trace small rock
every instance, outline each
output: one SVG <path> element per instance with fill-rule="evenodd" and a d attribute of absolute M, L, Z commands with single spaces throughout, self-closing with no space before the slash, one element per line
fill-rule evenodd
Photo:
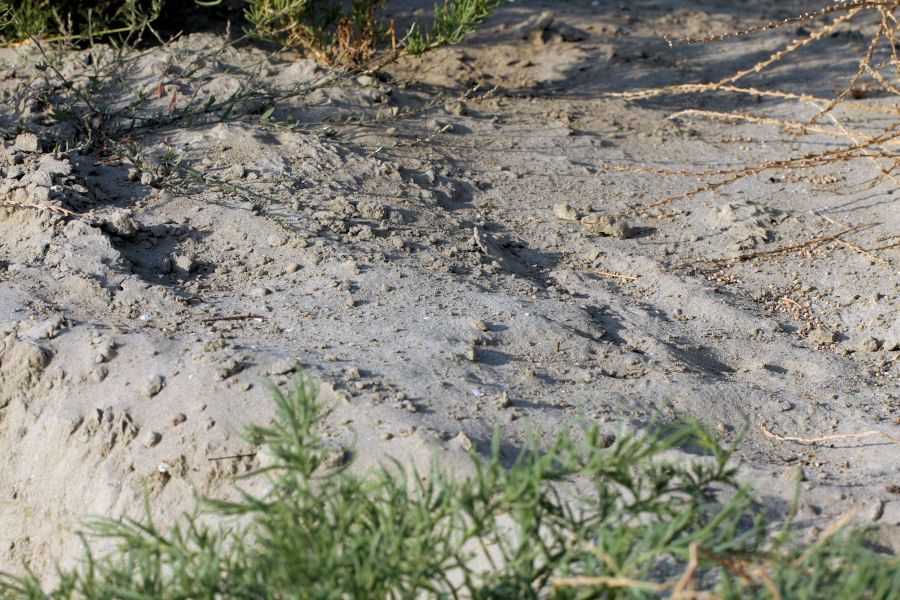
<path fill-rule="evenodd" d="M 370 87 L 378 85 L 379 83 L 378 79 L 370 75 L 364 75 L 357 76 L 356 81 L 360 86 L 366 87 Z"/>
<path fill-rule="evenodd" d="M 378 221 L 387 219 L 389 212 L 386 206 L 379 202 L 370 200 L 364 200 L 357 204 L 356 208 L 363 218 Z"/>
<path fill-rule="evenodd" d="M 428 130 L 435 133 L 440 132 L 446 132 L 448 133 L 453 132 L 454 129 L 452 124 L 444 121 L 432 118 L 426 121 L 425 125 Z"/>
<path fill-rule="evenodd" d="M 296 367 L 296 361 L 289 359 L 280 359 L 271 365 L 267 373 L 274 376 L 292 373 Z"/>
<path fill-rule="evenodd" d="M 172 272 L 173 268 L 173 262 L 170 257 L 166 256 L 161 259 L 158 266 L 158 269 L 161 274 L 168 274 Z"/>
<path fill-rule="evenodd" d="M 478 360 L 477 350 L 475 346 L 468 346 L 464 352 L 464 357 L 468 360 L 473 362 Z"/>
<path fill-rule="evenodd" d="M 90 376 L 91 380 L 97 383 L 101 382 L 108 376 L 109 370 L 106 365 L 98 365 L 91 371 Z"/>
<path fill-rule="evenodd" d="M 193 272 L 197 269 L 197 264 L 195 260 L 192 256 L 184 254 L 178 254 L 173 257 L 173 267 L 179 271 L 186 274 Z"/>
<path fill-rule="evenodd" d="M 879 340 L 871 336 L 867 336 L 867 337 L 857 344 L 855 348 L 856 352 L 874 352 L 878 350 L 881 344 L 880 344 Z"/>
<path fill-rule="evenodd" d="M 578 212 L 566 203 L 558 203 L 553 205 L 553 212 L 556 217 L 561 220 L 571 221 L 575 221 L 579 220 Z"/>
<path fill-rule="evenodd" d="M 97 345 L 94 350 L 94 358 L 96 363 L 99 364 L 107 362 L 113 357 L 115 349 L 115 344 L 110 340 L 105 340 Z"/>
<path fill-rule="evenodd" d="M 328 206 L 330 210 L 339 215 L 350 216 L 354 215 L 357 211 L 356 207 L 349 199 L 344 196 L 338 196 L 329 201 Z"/>
<path fill-rule="evenodd" d="M 608 216 L 596 214 L 589 214 L 582 218 L 581 222 L 586 232 L 593 234 L 597 234 L 614 237 L 618 239 L 627 239 L 631 237 L 633 232 L 629 224 L 623 219 L 615 219 Z"/>
<path fill-rule="evenodd" d="M 392 434 L 388 432 L 383 432 L 380 436 L 382 440 L 387 441 L 393 438 Z"/>
<path fill-rule="evenodd" d="M 463 116 L 467 114 L 467 107 L 465 102 L 457 100 L 448 100 L 444 106 L 445 111 L 450 114 L 457 116 Z"/>
<path fill-rule="evenodd" d="M 16 150 L 24 152 L 40 152 L 40 145 L 37 136 L 32 133 L 23 133 L 16 136 L 13 148 Z"/>
<path fill-rule="evenodd" d="M 133 217 L 133 211 L 126 209 L 117 209 L 101 225 L 102 229 L 108 233 L 124 238 L 131 238 L 141 229 Z"/>
<path fill-rule="evenodd" d="M 278 247 L 282 246 L 286 244 L 288 240 L 284 235 L 278 234 L 273 234 L 267 237 L 267 242 L 270 247 Z"/>
<path fill-rule="evenodd" d="M 157 178 L 155 174 L 149 171 L 145 171 L 141 173 L 140 180 L 141 185 L 150 186 L 157 182 Z"/>
<path fill-rule="evenodd" d="M 349 260 L 342 263 L 341 266 L 342 269 L 349 272 L 353 274 L 359 274 L 360 270 L 359 266 L 357 262 L 353 260 Z"/>
<path fill-rule="evenodd" d="M 140 392 L 145 398 L 150 398 L 158 394 L 164 386 L 164 381 L 162 377 L 158 375 L 152 375 L 140 386 Z"/>
<path fill-rule="evenodd" d="M 883 500 L 877 498 L 871 505 L 862 512 L 861 517 L 863 521 L 871 523 L 878 522 L 882 517 L 884 513 L 884 508 L 885 504 Z"/>
<path fill-rule="evenodd" d="M 494 399 L 494 404 L 499 408 L 508 408 L 513 405 L 510 400 L 509 395 L 507 391 L 503 391 L 501 394 L 497 395 Z"/>
<path fill-rule="evenodd" d="M 28 200 L 33 203 L 40 204 L 45 204 L 51 200 L 53 196 L 53 194 L 50 186 L 44 186 L 39 185 L 29 188 Z"/>
<path fill-rule="evenodd" d="M 458 444 L 467 452 L 473 452 L 474 446 L 472 442 L 464 432 L 459 432 L 455 439 Z"/>
<path fill-rule="evenodd" d="M 33 188 L 34 186 L 49 187 L 53 185 L 53 174 L 47 171 L 36 170 L 26 175 L 21 179 L 21 185 L 27 186 Z"/>
<path fill-rule="evenodd" d="M 225 359 L 219 364 L 217 374 L 219 379 L 223 380 L 239 372 L 244 368 L 244 363 L 240 358 L 230 357 Z"/>
<path fill-rule="evenodd" d="M 245 176 L 246 172 L 244 165 L 236 164 L 238 165 L 233 165 L 225 169 L 222 173 L 222 180 L 229 181 L 241 179 Z"/>
<path fill-rule="evenodd" d="M 162 434 L 158 432 L 154 431 L 149 431 L 143 438 L 142 443 L 145 448 L 151 448 L 159 444 L 162 438 Z"/>
<path fill-rule="evenodd" d="M 815 328 L 808 334 L 807 339 L 810 344 L 817 346 L 825 345 L 834 343 L 835 339 L 835 333 L 827 329 L 821 328 Z"/>
<path fill-rule="evenodd" d="M 187 417 L 186 415 L 182 413 L 177 413 L 172 419 L 172 424 L 173 426 L 177 426 L 187 421 Z"/>
<path fill-rule="evenodd" d="M 288 263 L 284 268 L 285 273 L 290 274 L 292 274 L 296 272 L 300 269 L 300 266 L 296 263 L 291 262 L 293 263 Z"/>
<path fill-rule="evenodd" d="M 42 156 L 39 162 L 39 170 L 55 175 L 63 175 L 63 176 L 71 174 L 72 166 L 68 160 L 58 160 L 51 154 L 47 154 Z"/>
<path fill-rule="evenodd" d="M 473 321 L 471 325 L 474 330 L 484 332 L 488 331 L 488 325 L 483 320 L 479 319 L 474 321 Z"/>
<path fill-rule="evenodd" d="M 900 524 L 900 501 L 891 500 L 883 503 L 882 514 L 879 520 L 882 523 L 886 525 L 896 525 Z"/>
<path fill-rule="evenodd" d="M 897 319 L 888 330 L 882 345 L 882 350 L 887 351 L 892 351 L 900 349 L 900 319 Z"/>
<path fill-rule="evenodd" d="M 780 474 L 780 479 L 785 481 L 798 482 L 805 481 L 807 480 L 803 469 L 801 465 L 797 465 L 788 468 Z"/>
<path fill-rule="evenodd" d="M 251 290 L 250 295 L 255 298 L 260 298 L 268 295 L 272 292 L 268 288 L 262 287 L 257 287 Z"/>
<path fill-rule="evenodd" d="M 335 469 L 346 464 L 348 456 L 344 450 L 338 450 L 336 451 L 327 453 L 322 458 L 321 465 L 327 469 Z"/>

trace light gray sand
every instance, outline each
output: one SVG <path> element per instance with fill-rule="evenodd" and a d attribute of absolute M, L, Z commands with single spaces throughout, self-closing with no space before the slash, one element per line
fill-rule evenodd
<path fill-rule="evenodd" d="M 231 475 L 256 467 L 259 457 L 212 460 L 256 451 L 234 431 L 275 411 L 263 377 L 284 385 L 295 361 L 317 374 L 338 410 L 326 429 L 336 446 L 356 440 L 361 468 L 390 454 L 424 461 L 433 452 L 463 469 L 468 447 L 486 450 L 498 423 L 510 457 L 531 427 L 550 438 L 585 415 L 609 429 L 642 428 L 652 415 L 696 415 L 731 441 L 748 420 L 752 427 L 738 448 L 744 478 L 755 484 L 776 514 L 788 506 L 795 484 L 780 475 L 800 464 L 806 475 L 799 519 L 817 527 L 858 505 L 860 520 L 881 522 L 890 538 L 900 520 L 896 446 L 876 437 L 811 446 L 769 439 L 756 428 L 803 437 L 879 430 L 898 437 L 899 248 L 861 252 L 895 242 L 900 215 L 890 182 L 867 188 L 878 172 L 866 161 L 809 172 L 771 172 L 628 218 L 629 233 L 602 220 L 695 188 L 696 179 L 604 170 L 604 165 L 702 170 L 719 165 L 752 164 L 845 142 L 822 136 L 794 137 L 778 127 L 667 116 L 686 108 L 731 111 L 744 107 L 777 118 L 807 119 L 815 108 L 798 103 L 720 95 L 662 97 L 636 103 L 600 95 L 690 81 L 707 81 L 748 66 L 794 36 L 794 29 L 716 45 L 669 48 L 661 37 L 729 30 L 802 11 L 804 4 L 707 2 L 702 12 L 688 2 L 548 2 L 521 0 L 498 14 L 471 41 L 421 62 L 396 65 L 380 75 L 410 83 L 366 80 L 278 103 L 271 119 L 377 118 L 397 107 L 419 107 L 438 95 L 456 99 L 474 84 L 501 88 L 487 99 L 451 102 L 375 127 L 335 127 L 351 145 L 260 124 L 257 119 L 155 131 L 135 140 L 144 155 L 184 154 L 183 165 L 238 185 L 238 195 L 194 179 L 174 192 L 106 152 L 52 155 L 54 140 L 66 136 L 65 127 L 51 126 L 41 102 L 7 99 L 1 115 L 6 133 L 21 119 L 33 137 L 8 134 L 2 158 L 5 198 L 50 204 L 88 215 L 80 218 L 25 208 L 0 208 L 0 525 L 0 570 L 17 570 L 23 560 L 47 574 L 57 560 L 69 566 L 82 550 L 75 533 L 84 514 L 139 515 L 146 491 L 159 518 L 171 519 L 193 506 L 193 493 L 228 495 Z M 822 96 L 840 89 L 867 46 L 866 19 L 760 78 L 771 84 Z M 230 94 L 265 51 L 241 46 L 203 61 L 194 83 L 172 83 L 152 108 L 164 114 L 173 94 Z M 127 74 L 132 85 L 156 86 L 168 63 L 183 66 L 224 43 L 221 37 L 198 33 L 145 53 Z M 264 61 L 263 81 L 282 86 L 324 75 L 311 61 L 275 56 Z M 876 222 L 837 240 L 713 268 L 705 260 L 780 248 Z M 5 89 L 33 81 L 33 50 L 4 51 Z M 64 59 L 72 74 L 85 67 L 81 53 Z"/>

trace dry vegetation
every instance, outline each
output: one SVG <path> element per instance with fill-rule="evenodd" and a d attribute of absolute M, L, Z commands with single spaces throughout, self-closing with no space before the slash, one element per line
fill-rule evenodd
<path fill-rule="evenodd" d="M 777 170 L 801 170 L 863 160 L 877 165 L 879 175 L 870 185 L 874 187 L 886 179 L 900 185 L 895 173 L 900 157 L 896 147 L 900 136 L 900 120 L 897 105 L 887 102 L 869 103 L 857 101 L 873 94 L 873 89 L 880 89 L 892 96 L 900 96 L 900 56 L 898 52 L 899 23 L 895 14 L 900 5 L 896 0 L 850 0 L 794 17 L 743 30 L 694 38 L 670 40 L 670 44 L 710 43 L 802 24 L 819 25 L 811 31 L 800 29 L 806 33 L 751 67 L 710 83 L 686 84 L 610 95 L 631 100 L 678 94 L 727 93 L 778 99 L 799 103 L 813 111 L 806 121 L 787 121 L 749 112 L 725 112 L 690 109 L 675 113 L 669 118 L 710 119 L 731 122 L 742 122 L 782 126 L 793 135 L 824 134 L 846 142 L 841 147 L 755 164 L 723 169 L 696 171 L 622 167 L 610 166 L 609 169 L 700 178 L 704 183 L 693 190 L 636 208 L 627 214 L 640 213 L 729 185 L 747 177 Z M 855 18 L 875 12 L 881 23 L 873 34 L 856 73 L 833 98 L 817 97 L 789 90 L 763 88 L 743 83 L 746 79 L 791 58 L 792 54 L 833 34 L 843 25 Z M 840 106 L 846 114 L 874 113 L 896 118 L 878 132 L 865 132 L 845 123 L 835 110 Z M 899 241 L 875 250 L 898 246 Z"/>

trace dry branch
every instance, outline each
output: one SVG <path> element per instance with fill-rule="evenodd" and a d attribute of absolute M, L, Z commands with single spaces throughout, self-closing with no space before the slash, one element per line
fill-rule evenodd
<path fill-rule="evenodd" d="M 873 430 L 855 434 L 842 434 L 830 435 L 812 438 L 806 438 L 787 436 L 781 436 L 770 431 L 763 424 L 758 424 L 758 427 L 765 436 L 780 441 L 789 441 L 810 444 L 845 439 L 859 439 L 874 436 L 880 436 L 895 444 L 900 444 L 899 440 L 883 432 L 877 430 Z"/>

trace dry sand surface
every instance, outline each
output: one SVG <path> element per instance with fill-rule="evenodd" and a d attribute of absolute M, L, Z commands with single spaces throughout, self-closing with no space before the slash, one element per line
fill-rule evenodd
<path fill-rule="evenodd" d="M 677 113 L 686 109 L 752 112 L 780 119 L 807 119 L 818 110 L 808 103 L 733 94 L 665 95 L 635 102 L 606 95 L 686 82 L 710 81 L 747 67 L 798 35 L 797 27 L 711 45 L 668 46 L 663 37 L 732 30 L 809 10 L 813 2 L 561 1 L 518 0 L 461 46 L 275 104 L 270 121 L 352 121 L 327 138 L 259 122 L 266 105 L 229 122 L 161 125 L 131 138 L 148 163 L 139 170 L 101 146 L 90 153 L 54 152 L 55 141 L 72 136 L 71 125 L 50 120 L 48 99 L 66 91 L 41 80 L 35 48 L 2 51 L 2 198 L 62 208 L 77 214 L 15 206 L 0 208 L 0 570 L 19 570 L 23 560 L 47 574 L 55 562 L 71 565 L 82 549 L 76 534 L 84 515 L 139 515 L 146 492 L 159 519 L 170 519 L 193 506 L 194 494 L 228 495 L 232 477 L 260 464 L 255 448 L 236 434 L 244 424 L 270 419 L 275 408 L 263 377 L 284 386 L 297 363 L 322 378 L 324 397 L 339 407 L 324 429 L 337 448 L 353 442 L 362 468 L 390 456 L 439 459 L 463 469 L 470 449 L 485 451 L 498 424 L 510 458 L 531 430 L 549 439 L 585 416 L 610 431 L 642 429 L 653 416 L 695 415 L 730 442 L 751 424 L 737 451 L 743 473 L 776 516 L 785 514 L 802 468 L 800 522 L 816 528 L 858 506 L 857 521 L 881 523 L 889 541 L 900 520 L 899 448 L 880 436 L 807 445 L 768 438 L 758 428 L 801 437 L 879 430 L 899 438 L 900 313 L 900 209 L 890 180 L 870 187 L 879 170 L 865 160 L 808 171 L 772 171 L 618 220 L 611 218 L 696 188 L 697 178 L 609 170 L 609 166 L 702 170 L 757 163 L 846 144 L 848 140 L 814 134 L 799 137 L 777 125 L 726 122 Z M 120 107 L 137 87 L 164 88 L 143 110 L 165 115 L 172 99 L 229 95 L 257 67 L 260 86 L 284 87 L 329 75 L 312 62 L 249 44 L 226 48 L 219 33 L 198 33 L 127 58 L 123 81 L 97 93 L 97 104 Z M 855 70 L 875 22 L 862 18 L 747 83 L 821 96 L 833 96 Z M 61 56 L 61 74 L 75 78 L 112 54 L 102 47 Z M 168 152 L 194 175 L 163 179 L 152 169 Z M 878 130 L 880 116 L 840 111 L 841 123 Z M 399 25 L 416 16 L 411 2 L 395 9 Z M 455 101 L 477 83 L 495 94 Z M 896 98 L 872 94 L 864 101 L 892 103 Z"/>

